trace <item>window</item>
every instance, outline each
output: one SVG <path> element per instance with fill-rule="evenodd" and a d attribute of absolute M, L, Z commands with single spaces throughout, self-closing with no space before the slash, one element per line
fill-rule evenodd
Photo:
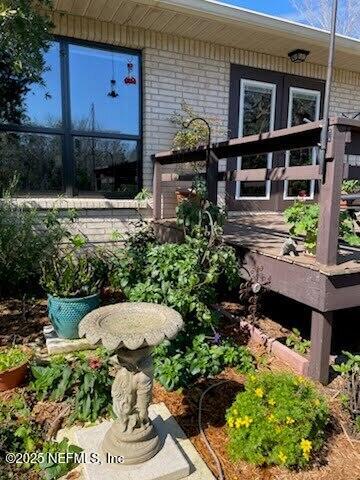
<path fill-rule="evenodd" d="M 81 42 L 61 38 L 53 41 L 49 50 L 45 55 L 48 68 L 44 75 L 44 85 L 33 85 L 23 97 L 20 124 L 0 125 L 0 181 L 5 182 L 17 171 L 19 193 L 49 194 L 65 192 L 69 195 L 98 195 L 125 198 L 133 198 L 141 187 L 141 55 L 137 51 L 116 49 L 101 45 Z"/>
<path fill-rule="evenodd" d="M 274 124 L 276 85 L 268 83 L 242 79 L 240 90 L 239 129 L 239 137 L 265 132 L 273 130 Z M 236 191 L 236 199 L 268 199 L 270 195 L 270 181 L 262 181 L 258 182 L 250 181 L 237 182 Z M 272 160 L 272 153 L 267 154 L 242 156 L 238 160 L 238 169 L 271 168 Z"/>
<path fill-rule="evenodd" d="M 319 119 L 320 109 L 320 91 L 291 87 L 289 91 L 288 122 L 288 127 L 299 125 L 307 121 L 314 121 Z M 296 198 L 299 196 L 310 199 L 314 198 L 315 180 L 292 180 L 284 182 L 284 199 L 287 200 Z M 315 165 L 317 156 L 316 147 L 311 148 L 303 148 L 286 152 L 285 162 L 286 166 Z"/>

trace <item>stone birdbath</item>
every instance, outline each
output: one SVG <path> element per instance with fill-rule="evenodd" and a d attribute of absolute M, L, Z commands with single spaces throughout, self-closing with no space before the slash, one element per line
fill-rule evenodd
<path fill-rule="evenodd" d="M 117 418 L 106 433 L 101 445 L 102 453 L 117 457 L 123 457 L 124 465 L 139 464 L 148 460 L 157 454 L 160 448 L 159 436 L 148 415 L 148 408 L 152 397 L 153 373 L 151 350 L 165 339 L 173 339 L 184 325 L 181 315 L 174 310 L 166 306 L 148 303 L 120 303 L 99 308 L 86 315 L 80 323 L 79 328 L 80 338 L 85 336 L 90 345 L 101 344 L 107 349 L 113 351 L 117 358 L 118 368 L 112 387 L 113 410 Z"/>

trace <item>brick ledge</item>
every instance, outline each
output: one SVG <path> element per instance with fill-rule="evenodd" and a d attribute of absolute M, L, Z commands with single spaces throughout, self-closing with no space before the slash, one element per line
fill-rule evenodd
<path fill-rule="evenodd" d="M 148 200 L 120 199 L 90 198 L 89 199 L 83 198 L 48 197 L 19 197 L 17 198 L 13 198 L 14 203 L 21 205 L 28 205 L 43 209 L 50 209 L 54 208 L 61 209 L 126 209 L 146 209 L 150 207 Z"/>

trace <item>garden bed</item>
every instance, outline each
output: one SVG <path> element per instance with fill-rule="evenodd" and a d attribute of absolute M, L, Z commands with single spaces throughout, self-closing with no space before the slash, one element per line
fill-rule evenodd
<path fill-rule="evenodd" d="M 203 420 L 202 424 L 208 440 L 219 458 L 222 465 L 226 480 L 289 480 L 316 480 L 320 479 L 333 480 L 357 480 L 360 476 L 360 442 L 349 438 L 343 429 L 349 420 L 343 412 L 339 398 L 340 378 L 327 387 L 318 386 L 328 399 L 331 410 L 331 420 L 327 444 L 321 456 L 316 458 L 310 469 L 302 471 L 291 471 L 278 467 L 259 468 L 244 462 L 233 463 L 230 459 L 227 450 L 227 438 L 225 420 L 225 412 L 232 404 L 237 393 L 243 390 L 244 377 L 238 374 L 232 369 L 228 369 L 216 378 L 200 382 L 194 387 L 188 390 L 173 392 L 167 392 L 160 385 L 156 384 L 154 390 L 154 403 L 164 402 L 214 474 L 218 475 L 214 460 L 205 445 L 199 433 L 198 426 L 198 405 L 202 392 L 209 386 L 226 379 L 228 382 L 209 391 L 204 399 L 202 413 Z M 286 370 L 286 366 L 273 357 L 268 355 L 266 359 L 266 367 L 273 371 Z M 252 351 L 263 358 L 264 351 L 253 345 Z"/>

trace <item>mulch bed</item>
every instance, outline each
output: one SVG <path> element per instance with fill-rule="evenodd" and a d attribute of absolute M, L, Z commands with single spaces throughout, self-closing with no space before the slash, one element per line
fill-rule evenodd
<path fill-rule="evenodd" d="M 228 369 L 216 378 L 200 382 L 188 390 L 173 392 L 168 392 L 161 386 L 155 383 L 153 399 L 155 403 L 164 402 L 213 473 L 216 479 L 218 474 L 213 458 L 206 447 L 199 433 L 198 426 L 198 405 L 202 392 L 208 387 L 227 379 L 227 383 L 216 386 L 207 393 L 203 401 L 202 420 L 202 425 L 208 440 L 220 460 L 226 480 L 360 480 L 360 441 L 350 438 L 344 430 L 348 420 L 338 399 L 340 390 L 339 379 L 327 387 L 318 386 L 328 398 L 331 410 L 332 420 L 329 429 L 328 441 L 321 457 L 317 458 L 309 469 L 304 471 L 291 471 L 277 467 L 258 468 L 243 462 L 232 463 L 227 452 L 227 439 L 225 423 L 225 413 L 234 400 L 237 393 L 242 390 L 244 377 L 232 369 Z M 286 366 L 272 357 L 268 356 L 265 368 L 269 368 L 273 371 L 286 370 Z M 264 351 L 254 346 L 249 346 L 256 356 L 262 355 Z"/>

